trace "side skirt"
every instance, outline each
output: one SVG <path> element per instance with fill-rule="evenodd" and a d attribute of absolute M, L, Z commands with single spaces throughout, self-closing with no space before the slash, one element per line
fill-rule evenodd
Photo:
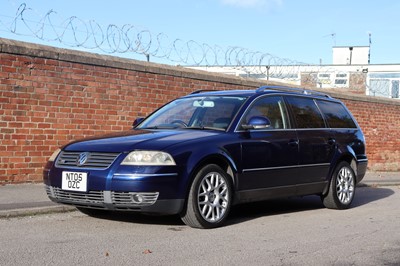
<path fill-rule="evenodd" d="M 324 190 L 328 183 L 328 180 L 323 182 L 318 182 L 314 183 L 302 184 L 291 186 L 286 186 L 249 190 L 237 191 L 236 193 L 237 199 L 237 203 L 242 203 L 266 200 L 280 198 L 284 198 L 294 196 L 300 196 L 317 194 L 321 194 Z"/>

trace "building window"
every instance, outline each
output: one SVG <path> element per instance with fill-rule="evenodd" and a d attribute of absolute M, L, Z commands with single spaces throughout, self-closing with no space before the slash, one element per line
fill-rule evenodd
<path fill-rule="evenodd" d="M 328 88 L 331 84 L 331 74 L 329 73 L 318 73 L 318 83 L 321 87 L 325 87 L 328 86 Z"/>
<path fill-rule="evenodd" d="M 392 92 L 391 97 L 394 98 L 399 98 L 399 80 L 392 80 L 392 89 L 391 94 Z"/>
<path fill-rule="evenodd" d="M 348 74 L 346 73 L 338 73 L 335 75 L 335 79 L 334 84 L 340 87 L 343 87 L 347 85 L 348 83 Z"/>
<path fill-rule="evenodd" d="M 319 79 L 330 79 L 331 78 L 331 74 L 329 73 L 319 73 L 318 76 Z"/>
<path fill-rule="evenodd" d="M 367 94 L 369 95 L 376 96 L 380 96 L 385 97 L 394 98 L 398 99 L 400 96 L 400 79 L 398 78 L 389 79 L 389 78 L 386 79 L 382 78 L 380 79 L 376 78 L 372 78 L 374 79 L 369 79 L 368 86 Z"/>
<path fill-rule="evenodd" d="M 347 83 L 347 79 L 335 79 L 335 85 L 346 85 Z"/>
<path fill-rule="evenodd" d="M 349 77 L 348 73 L 318 73 L 318 77 L 317 84 L 320 88 L 339 87 L 348 87 L 349 81 Z"/>
<path fill-rule="evenodd" d="M 368 91 L 369 95 L 376 96 L 389 97 L 390 93 L 391 81 L 390 79 L 371 79 L 369 80 L 369 84 Z"/>

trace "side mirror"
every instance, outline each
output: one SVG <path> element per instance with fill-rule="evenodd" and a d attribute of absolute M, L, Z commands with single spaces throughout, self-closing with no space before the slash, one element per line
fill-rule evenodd
<path fill-rule="evenodd" d="M 254 116 L 250 118 L 248 124 L 246 124 L 242 125 L 242 128 L 247 130 L 252 129 L 265 129 L 270 127 L 271 126 L 271 122 L 270 121 L 267 117 L 259 116 Z"/>
<path fill-rule="evenodd" d="M 144 118 L 142 117 L 138 118 L 136 118 L 133 123 L 132 126 L 134 128 L 144 120 Z"/>

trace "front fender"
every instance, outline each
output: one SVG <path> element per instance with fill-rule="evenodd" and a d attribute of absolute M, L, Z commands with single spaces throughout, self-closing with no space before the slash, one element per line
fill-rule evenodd
<path fill-rule="evenodd" d="M 233 154 L 232 152 L 225 149 L 219 149 L 215 147 L 205 147 L 201 149 L 195 149 L 189 157 L 185 168 L 185 172 L 188 178 L 185 181 L 184 187 L 187 192 L 189 191 L 190 187 L 195 176 L 198 171 L 204 166 L 208 164 L 214 164 L 218 165 L 226 171 L 232 177 L 232 181 L 234 185 L 234 187 L 237 182 L 236 177 L 238 172 L 237 159 L 240 158 L 240 154 Z M 238 144 L 238 150 L 240 153 L 240 148 Z"/>

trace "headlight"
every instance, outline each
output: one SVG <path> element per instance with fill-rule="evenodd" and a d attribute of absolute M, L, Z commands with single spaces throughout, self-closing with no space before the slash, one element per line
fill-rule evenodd
<path fill-rule="evenodd" d="M 130 153 L 129 153 L 127 157 L 125 158 L 121 164 L 122 165 L 144 165 L 159 166 L 172 165 L 176 165 L 171 155 L 167 153 L 159 151 L 134 151 Z"/>
<path fill-rule="evenodd" d="M 49 161 L 54 161 L 58 155 L 61 151 L 60 149 L 57 149 L 51 156 L 48 160 Z"/>

